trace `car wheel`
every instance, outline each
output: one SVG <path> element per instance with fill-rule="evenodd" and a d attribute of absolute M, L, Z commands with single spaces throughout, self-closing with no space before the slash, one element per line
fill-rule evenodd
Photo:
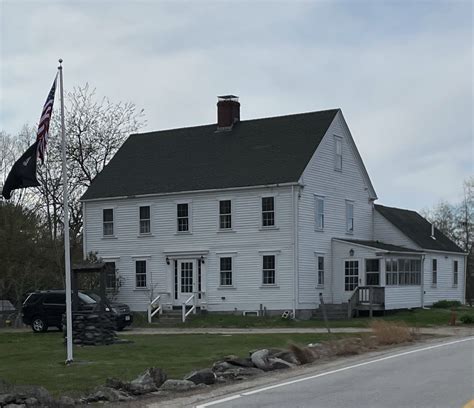
<path fill-rule="evenodd" d="M 46 331 L 48 327 L 44 319 L 40 317 L 35 317 L 32 322 L 31 325 L 33 331 L 38 333 L 39 332 L 44 332 Z"/>

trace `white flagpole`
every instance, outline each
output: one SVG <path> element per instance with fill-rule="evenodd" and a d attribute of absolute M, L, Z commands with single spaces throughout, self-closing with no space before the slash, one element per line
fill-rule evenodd
<path fill-rule="evenodd" d="M 69 227 L 68 193 L 67 188 L 67 173 L 66 150 L 65 128 L 64 115 L 64 103 L 63 82 L 62 59 L 59 59 L 60 87 L 61 111 L 61 122 L 62 144 L 62 164 L 63 196 L 64 230 L 65 263 L 66 303 L 66 321 L 67 355 L 66 364 L 69 364 L 73 362 L 72 332 L 72 307 L 71 284 L 70 250 Z"/>

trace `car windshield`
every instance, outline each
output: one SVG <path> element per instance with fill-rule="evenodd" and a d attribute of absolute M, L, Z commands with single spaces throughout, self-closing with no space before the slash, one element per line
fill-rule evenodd
<path fill-rule="evenodd" d="M 31 293 L 25 300 L 23 303 L 24 305 L 33 303 L 37 301 L 37 300 L 41 295 L 37 293 Z"/>
<path fill-rule="evenodd" d="M 85 303 L 90 304 L 98 303 L 92 297 L 84 293 L 80 292 L 78 294 L 80 300 Z"/>

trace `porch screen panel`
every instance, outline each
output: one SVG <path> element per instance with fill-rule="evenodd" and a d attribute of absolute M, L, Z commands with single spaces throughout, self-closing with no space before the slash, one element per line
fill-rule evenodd
<path fill-rule="evenodd" d="M 378 259 L 367 259 L 366 262 L 366 285 L 372 286 L 376 286 L 380 285 L 380 260 Z"/>
<path fill-rule="evenodd" d="M 358 279 L 359 265 L 358 261 L 345 261 L 345 291 L 352 291 L 357 288 L 358 284 Z"/>

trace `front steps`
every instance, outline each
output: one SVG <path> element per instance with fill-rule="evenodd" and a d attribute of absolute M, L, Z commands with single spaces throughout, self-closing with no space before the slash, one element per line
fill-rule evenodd
<path fill-rule="evenodd" d="M 172 309 L 167 310 L 165 309 L 162 314 L 158 314 L 153 317 L 152 322 L 153 323 L 157 324 L 161 327 L 174 327 L 179 326 L 182 322 L 182 307 L 177 307 Z M 196 312 L 198 314 L 200 313 L 200 309 L 201 308 L 197 307 Z M 186 320 L 188 320 L 192 317 L 189 315 Z"/>

